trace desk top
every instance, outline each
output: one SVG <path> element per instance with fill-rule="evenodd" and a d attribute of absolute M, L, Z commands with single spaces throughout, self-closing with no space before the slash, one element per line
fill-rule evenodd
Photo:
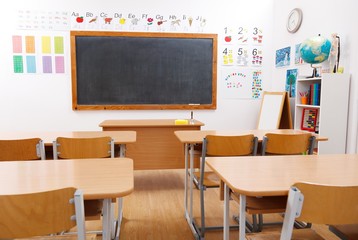
<path fill-rule="evenodd" d="M 266 130 L 261 130 L 255 129 L 253 130 L 219 130 L 221 131 L 213 130 L 197 130 L 179 131 L 175 131 L 175 134 L 179 140 L 183 143 L 202 143 L 203 139 L 207 135 L 234 135 L 253 134 L 258 137 L 258 141 L 262 141 L 263 137 L 266 133 L 280 133 L 293 134 L 305 132 L 301 130 L 288 129 Z M 320 136 L 316 134 L 314 134 L 316 137 L 316 141 L 326 141 L 329 139 L 328 138 Z"/>
<path fill-rule="evenodd" d="M 35 137 L 41 138 L 44 142 L 45 146 L 50 146 L 54 140 L 58 137 L 78 138 L 97 137 L 109 136 L 113 138 L 115 144 L 120 144 L 131 143 L 136 142 L 136 131 L 104 131 L 106 132 L 100 131 L 61 131 L 57 132 L 47 131 L 35 131 L 33 132 L 0 132 L 0 139 L 16 139 L 33 138 L 37 138 Z"/>
<path fill-rule="evenodd" d="M 167 126 L 175 127 L 196 126 L 202 126 L 205 124 L 201 122 L 194 119 L 194 123 L 192 124 L 184 124 L 176 125 L 175 122 L 176 119 L 136 119 L 134 120 L 106 120 L 99 124 L 100 127 L 169 127 Z"/>
<path fill-rule="evenodd" d="M 278 156 L 262 156 L 240 157 L 208 157 L 206 162 L 210 168 L 220 176 L 221 180 L 225 182 L 234 192 L 251 196 L 266 196 L 287 195 L 290 187 L 295 183 L 301 181 L 323 184 L 336 185 L 358 185 L 358 154 L 341 154 L 337 155 L 320 155 Z"/>
<path fill-rule="evenodd" d="M 27 193 L 67 187 L 75 187 L 82 190 L 84 194 L 84 199 L 95 199 L 116 198 L 128 195 L 133 191 L 134 186 L 133 167 L 133 163 L 132 159 L 126 158 L 116 158 L 112 159 L 107 159 L 55 160 L 29 161 L 14 161 L 8 162 L 4 161 L 0 162 L 0 194 L 22 194 Z"/>

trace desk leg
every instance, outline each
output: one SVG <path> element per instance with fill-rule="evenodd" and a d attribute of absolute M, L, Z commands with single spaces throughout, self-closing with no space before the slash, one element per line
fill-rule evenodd
<path fill-rule="evenodd" d="M 184 199 L 185 217 L 187 221 L 189 226 L 195 237 L 197 239 L 199 235 L 198 234 L 194 226 L 193 219 L 193 187 L 192 182 L 193 184 L 194 158 L 194 144 L 187 144 L 186 142 L 185 147 L 185 182 L 184 186 L 185 190 L 184 195 Z M 188 180 L 191 181 L 188 184 Z M 188 201 L 188 196 L 189 198 L 189 204 Z M 189 174 L 190 178 L 188 179 Z"/>
<path fill-rule="evenodd" d="M 246 222 L 246 195 L 240 194 L 240 199 L 239 222 L 239 239 L 241 240 L 245 240 Z"/>
<path fill-rule="evenodd" d="M 223 225 L 224 223 L 223 235 L 224 233 L 223 239 L 225 240 L 229 240 L 229 204 L 230 206 L 229 202 L 230 198 L 229 193 L 230 190 L 228 186 L 224 182 L 224 214 L 223 218 L 224 222 Z"/>
<path fill-rule="evenodd" d="M 120 156 L 118 157 L 125 157 L 125 153 L 126 147 L 125 149 L 125 144 L 120 144 Z"/>
<path fill-rule="evenodd" d="M 123 198 L 117 198 L 118 204 L 118 218 L 116 224 L 116 228 L 114 232 L 115 232 L 115 236 L 114 236 L 116 240 L 118 240 L 119 239 L 120 231 L 123 215 Z"/>
<path fill-rule="evenodd" d="M 184 146 L 185 150 L 185 174 L 184 191 L 184 201 L 185 217 L 188 221 L 189 218 L 188 213 L 188 186 L 187 188 L 188 182 L 188 149 L 188 145 L 186 142 Z"/>
<path fill-rule="evenodd" d="M 111 238 L 112 223 L 111 218 L 111 199 L 104 199 L 103 202 L 103 211 L 102 228 L 103 228 L 102 233 L 102 239 L 105 240 L 110 240 Z"/>
<path fill-rule="evenodd" d="M 190 207 L 189 211 L 190 223 L 192 226 L 193 220 L 193 191 L 194 169 L 194 144 L 190 144 L 190 182 L 189 186 L 190 198 Z"/>

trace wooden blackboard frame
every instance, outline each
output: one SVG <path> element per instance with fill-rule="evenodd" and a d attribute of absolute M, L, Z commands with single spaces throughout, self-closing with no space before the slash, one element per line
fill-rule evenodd
<path fill-rule="evenodd" d="M 121 32 L 99 31 L 71 31 L 70 37 L 71 47 L 71 65 L 72 87 L 72 109 L 75 110 L 142 110 L 183 109 L 216 109 L 217 99 L 216 95 L 217 93 L 217 34 L 207 34 L 185 33 L 159 33 L 137 32 Z M 212 77 L 211 88 L 211 104 L 199 104 L 195 103 L 191 104 L 125 104 L 121 103 L 108 105 L 106 104 L 80 104 L 78 101 L 77 67 L 76 44 L 76 37 L 87 37 L 94 37 L 98 36 L 103 37 L 114 37 L 139 38 L 162 38 L 169 39 L 173 38 L 176 39 L 180 38 L 197 39 L 212 39 L 212 69 L 211 73 Z M 198 94 L 200 94 L 200 89 L 198 89 Z"/>

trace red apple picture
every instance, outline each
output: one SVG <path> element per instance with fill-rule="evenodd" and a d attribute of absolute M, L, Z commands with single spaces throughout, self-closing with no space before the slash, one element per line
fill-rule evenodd
<path fill-rule="evenodd" d="M 76 20 L 76 22 L 81 23 L 85 20 L 84 19 L 82 15 L 81 17 L 77 17 Z"/>
<path fill-rule="evenodd" d="M 224 42 L 231 42 L 231 38 L 232 40 L 231 36 L 226 36 L 224 40 L 226 41 Z"/>

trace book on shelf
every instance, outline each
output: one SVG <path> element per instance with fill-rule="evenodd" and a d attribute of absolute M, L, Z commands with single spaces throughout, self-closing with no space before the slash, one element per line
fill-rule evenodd
<path fill-rule="evenodd" d="M 320 100 L 321 84 L 319 83 L 312 83 L 314 84 L 310 84 L 309 95 L 309 103 L 310 105 L 314 105 L 319 106 L 320 104 Z"/>

